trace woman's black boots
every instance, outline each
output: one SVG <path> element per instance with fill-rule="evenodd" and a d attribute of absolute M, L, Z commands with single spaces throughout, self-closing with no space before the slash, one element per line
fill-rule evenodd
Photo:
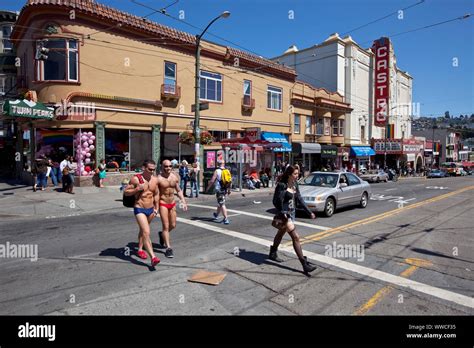
<path fill-rule="evenodd" d="M 309 273 L 313 271 L 317 268 L 316 266 L 308 262 L 306 257 L 304 257 L 302 261 L 301 259 L 300 261 L 303 267 L 303 272 L 304 270 L 305 275 L 310 276 L 310 274 Z"/>
<path fill-rule="evenodd" d="M 283 262 L 283 260 L 279 258 L 278 257 L 277 250 L 279 249 L 276 247 L 272 246 L 270 246 L 270 250 L 269 259 L 276 262 Z"/>

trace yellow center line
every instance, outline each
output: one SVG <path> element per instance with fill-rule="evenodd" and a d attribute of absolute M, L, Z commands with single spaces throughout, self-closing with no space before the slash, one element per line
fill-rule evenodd
<path fill-rule="evenodd" d="M 353 314 L 356 315 L 363 315 L 365 314 L 378 303 L 394 289 L 394 287 L 390 285 L 384 287 L 378 291 L 363 305 L 358 308 Z M 407 278 L 411 275 L 420 267 L 427 267 L 433 265 L 430 261 L 419 259 L 409 258 L 404 260 L 407 264 L 411 264 L 411 266 L 400 274 L 400 276 Z"/>
<path fill-rule="evenodd" d="M 331 229 L 313 234 L 305 237 L 301 237 L 301 244 L 305 244 L 316 241 L 331 236 L 335 234 L 353 227 L 371 223 L 378 221 L 390 216 L 431 203 L 453 196 L 466 191 L 474 189 L 474 186 L 469 186 L 458 190 L 438 196 L 422 201 L 386 212 L 376 215 L 365 218 L 354 222 Z M 283 243 L 282 242 L 282 246 L 288 246 L 293 245 L 291 241 Z"/>

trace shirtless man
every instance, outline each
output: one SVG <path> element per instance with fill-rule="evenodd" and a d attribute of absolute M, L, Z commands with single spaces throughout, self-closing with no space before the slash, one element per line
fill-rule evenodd
<path fill-rule="evenodd" d="M 153 175 L 156 169 L 156 163 L 152 160 L 146 160 L 143 165 L 144 167 L 144 171 L 141 175 L 143 183 L 142 184 L 137 175 L 134 176 L 125 190 L 125 195 L 129 196 L 134 195 L 136 196 L 134 211 L 135 216 L 139 229 L 138 239 L 139 243 L 137 255 L 142 259 L 146 259 L 147 255 L 143 248 L 147 251 L 151 258 L 151 265 L 155 266 L 160 262 L 159 258 L 155 256 L 150 238 L 150 223 L 157 214 L 158 210 L 154 208 L 155 204 L 155 200 L 158 196 L 158 192 L 157 177 Z"/>
<path fill-rule="evenodd" d="M 166 247 L 165 256 L 169 258 L 174 257 L 170 242 L 169 232 L 176 227 L 176 204 L 174 196 L 174 192 L 176 191 L 182 205 L 183 210 L 187 211 L 187 205 L 180 187 L 180 178 L 172 172 L 172 166 L 171 161 L 165 159 L 162 163 L 162 171 L 158 176 L 157 183 L 159 191 L 158 196 L 155 196 L 155 210 L 159 210 L 160 217 L 162 222 L 162 232 L 159 232 L 160 244 L 164 247 Z"/>

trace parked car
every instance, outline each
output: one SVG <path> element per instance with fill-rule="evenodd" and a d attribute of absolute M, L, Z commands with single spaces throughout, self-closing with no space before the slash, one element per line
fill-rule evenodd
<path fill-rule="evenodd" d="M 385 171 L 381 170 L 376 170 L 374 171 L 369 171 L 369 172 L 365 174 L 360 176 L 361 179 L 370 182 L 378 182 L 376 183 L 383 181 L 388 182 L 389 178 L 388 174 Z"/>
<path fill-rule="evenodd" d="M 442 170 L 436 169 L 432 169 L 434 170 L 430 170 L 427 174 L 427 178 L 442 178 L 447 176 L 446 172 Z"/>
<path fill-rule="evenodd" d="M 456 175 L 459 176 L 466 176 L 468 175 L 467 171 L 462 168 L 458 168 L 456 171 Z"/>
<path fill-rule="evenodd" d="M 314 212 L 323 212 L 328 217 L 332 216 L 336 209 L 344 206 L 355 205 L 359 205 L 362 209 L 367 206 L 371 193 L 370 185 L 354 174 L 342 172 L 338 173 L 334 172 L 313 172 L 306 177 L 299 180 L 299 187 L 303 199 L 310 209 Z"/>

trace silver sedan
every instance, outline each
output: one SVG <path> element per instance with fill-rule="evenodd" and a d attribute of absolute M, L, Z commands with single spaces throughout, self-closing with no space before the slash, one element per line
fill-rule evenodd
<path fill-rule="evenodd" d="M 388 182 L 389 178 L 388 174 L 384 171 L 383 170 L 379 170 L 377 171 L 368 171 L 370 172 L 360 176 L 360 177 L 362 180 L 370 182 L 374 182 L 378 183 L 383 181 Z"/>
<path fill-rule="evenodd" d="M 306 177 L 299 180 L 299 186 L 302 198 L 308 206 L 313 212 L 324 212 L 327 217 L 332 216 L 336 209 L 340 207 L 352 205 L 358 205 L 363 208 L 367 206 L 371 193 L 370 185 L 352 173 L 343 172 L 339 173 L 331 172 L 313 172 Z"/>

